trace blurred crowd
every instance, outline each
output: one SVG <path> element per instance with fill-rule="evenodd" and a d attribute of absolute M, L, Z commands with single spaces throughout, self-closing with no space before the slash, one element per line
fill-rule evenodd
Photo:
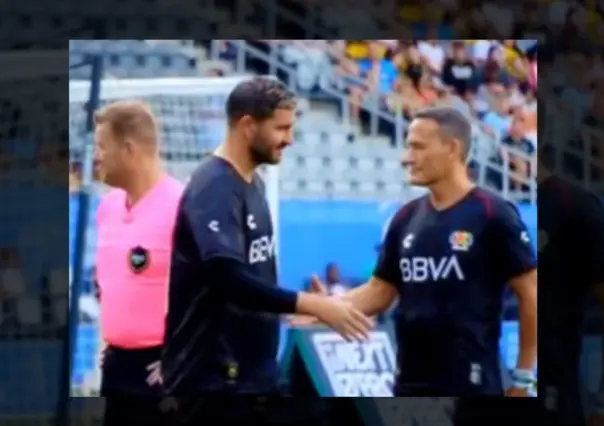
<path fill-rule="evenodd" d="M 358 84 L 350 87 L 351 117 L 353 121 L 360 119 L 360 105 L 369 97 L 377 98 L 381 107 L 396 113 L 400 112 L 409 120 L 418 109 L 439 105 L 454 106 L 476 121 L 483 131 L 499 143 L 520 151 L 517 155 L 510 153 L 515 151 L 496 149 L 496 156 L 502 160 L 507 160 L 515 172 L 513 182 L 519 189 L 529 176 L 530 157 L 536 153 L 537 132 L 536 69 L 536 46 L 520 46 L 516 40 L 441 41 L 437 40 L 414 41 L 380 40 L 376 41 L 337 41 L 336 46 L 343 54 L 337 64 L 338 72 L 354 78 Z"/>
<path fill-rule="evenodd" d="M 537 40 L 447 40 L 427 39 L 422 41 L 414 40 L 302 40 L 254 41 L 254 46 L 267 52 L 275 51 L 282 60 L 295 68 L 298 89 L 314 95 L 318 92 L 332 93 L 334 87 L 348 97 L 349 105 L 346 113 L 352 125 L 368 129 L 373 116 L 379 116 L 379 131 L 392 137 L 395 133 L 392 127 L 393 120 L 384 118 L 399 115 L 408 121 L 417 110 L 430 106 L 447 105 L 456 107 L 470 119 L 475 129 L 487 143 L 487 154 L 493 162 L 511 167 L 510 184 L 512 188 L 522 190 L 535 171 L 532 164 L 537 148 Z M 220 57 L 225 60 L 233 56 L 233 49 L 228 42 L 223 42 Z M 262 74 L 269 70 L 259 69 Z M 284 80 L 291 77 L 283 74 Z"/>

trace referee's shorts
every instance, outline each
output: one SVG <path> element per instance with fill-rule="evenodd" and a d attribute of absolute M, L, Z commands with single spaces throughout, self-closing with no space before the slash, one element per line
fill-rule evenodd
<path fill-rule="evenodd" d="M 123 420 L 139 422 L 148 426 L 164 425 L 164 417 L 159 407 L 162 399 L 162 387 L 158 384 L 151 386 L 147 382 L 150 373 L 148 366 L 160 360 L 161 346 L 141 349 L 124 349 L 113 346 L 108 346 L 104 355 L 102 369 L 101 396 L 105 398 L 105 407 L 104 424 L 108 426 L 117 424 Z"/>

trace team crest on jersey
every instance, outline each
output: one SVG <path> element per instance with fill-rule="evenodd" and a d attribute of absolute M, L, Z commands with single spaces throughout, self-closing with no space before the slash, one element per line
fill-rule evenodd
<path fill-rule="evenodd" d="M 140 273 L 144 271 L 148 267 L 150 260 L 150 255 L 148 250 L 140 246 L 136 246 L 129 251 L 129 259 L 128 259 L 130 267 L 134 273 Z"/>
<path fill-rule="evenodd" d="M 473 243 L 473 235 L 466 231 L 454 231 L 450 236 L 449 241 L 451 245 L 452 250 L 457 251 L 468 251 Z"/>

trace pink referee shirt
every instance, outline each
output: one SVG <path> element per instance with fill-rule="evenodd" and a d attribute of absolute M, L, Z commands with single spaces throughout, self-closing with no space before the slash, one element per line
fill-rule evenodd
<path fill-rule="evenodd" d="M 183 190 L 183 184 L 166 174 L 146 195 L 129 209 L 125 191 L 116 189 L 111 191 L 102 199 L 97 212 L 98 238 L 96 257 L 96 270 L 100 293 L 101 330 L 104 341 L 108 344 L 124 348 L 145 348 L 163 344 L 172 240 L 178 206 Z"/>

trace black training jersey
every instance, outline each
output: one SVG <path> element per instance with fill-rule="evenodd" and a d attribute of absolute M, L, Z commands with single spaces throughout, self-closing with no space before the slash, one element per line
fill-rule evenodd
<path fill-rule="evenodd" d="M 232 303 L 224 278 L 209 268 L 212 260 L 230 258 L 241 262 L 253 276 L 263 282 L 277 286 L 275 251 L 271 218 L 261 179 L 257 175 L 252 183 L 246 182 L 226 160 L 211 155 L 198 167 L 185 190 L 178 213 L 174 234 L 164 355 L 162 361 L 165 390 L 173 395 L 187 392 L 227 390 L 244 393 L 262 393 L 277 387 L 278 374 L 277 359 L 279 332 L 278 316 L 245 311 Z"/>
<path fill-rule="evenodd" d="M 604 284 L 604 210 L 599 199 L 579 187 L 552 176 L 539 185 L 538 216 L 539 230 L 538 239 L 540 272 L 539 281 L 539 307 L 540 311 L 539 332 L 539 350 L 542 355 L 539 362 L 539 394 L 547 404 L 549 410 L 557 413 L 555 418 L 566 423 L 574 423 L 572 416 L 582 416 L 579 400 L 579 387 L 578 366 L 581 350 L 581 325 L 584 318 L 586 296 L 590 287 L 597 284 Z M 574 404 L 569 403 L 571 399 L 576 400 Z"/>
<path fill-rule="evenodd" d="M 527 230 L 514 206 L 498 196 L 476 187 L 457 204 L 444 210 L 435 210 L 427 196 L 412 201 L 403 207 L 391 222 L 374 276 L 396 285 L 400 295 L 399 305 L 395 314 L 399 351 L 398 356 L 399 372 L 395 392 L 399 394 L 467 395 L 476 394 L 497 394 L 502 392 L 499 358 L 499 344 L 504 286 L 512 278 L 535 268 L 536 261 Z"/>

